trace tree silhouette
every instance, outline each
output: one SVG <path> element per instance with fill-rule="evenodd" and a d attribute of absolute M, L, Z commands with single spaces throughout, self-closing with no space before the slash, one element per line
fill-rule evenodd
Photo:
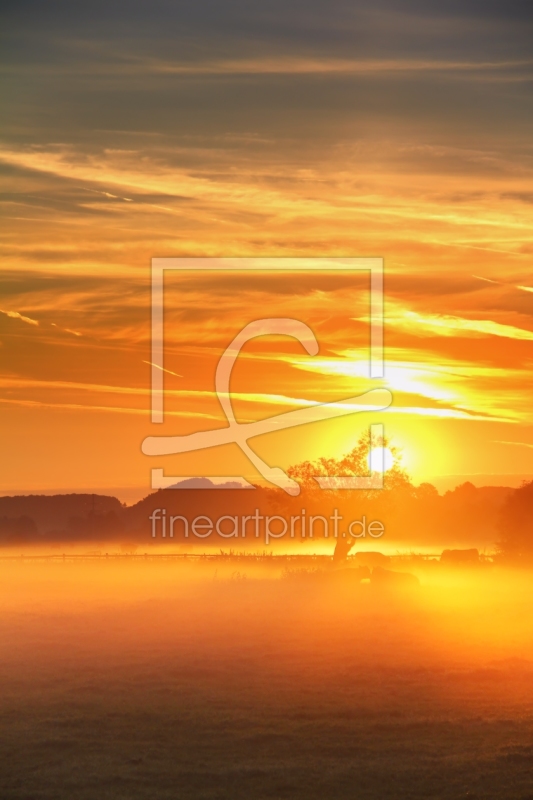
<path fill-rule="evenodd" d="M 533 481 L 524 484 L 508 497 L 501 510 L 498 525 L 498 530 L 501 538 L 497 544 L 501 552 L 507 555 L 517 557 L 533 557 Z"/>
<path fill-rule="evenodd" d="M 344 497 L 348 495 L 352 497 L 354 506 L 363 500 L 379 502 L 382 509 L 389 507 L 399 498 L 414 496 L 415 491 L 405 470 L 401 465 L 401 453 L 386 437 L 375 440 L 368 429 L 360 438 L 355 446 L 347 453 L 339 459 L 322 457 L 315 461 L 304 461 L 290 467 L 287 471 L 288 475 L 299 483 L 307 496 L 325 499 L 328 495 L 332 498 L 338 493 L 334 490 L 321 490 L 315 479 L 316 476 L 333 477 L 346 477 L 365 476 L 369 474 L 369 454 L 372 449 L 378 447 L 388 448 L 393 455 L 393 466 L 384 473 L 383 489 L 341 490 Z M 334 564 L 342 564 L 357 541 L 353 538 L 337 538 L 333 558 Z"/>
<path fill-rule="evenodd" d="M 304 461 L 288 468 L 287 474 L 305 488 L 310 489 L 317 489 L 319 484 L 313 479 L 317 476 L 344 477 L 364 476 L 369 474 L 369 467 L 368 462 L 370 451 L 377 447 L 388 448 L 393 455 L 393 466 L 384 473 L 384 490 L 401 489 L 411 489 L 412 485 L 406 471 L 401 465 L 401 454 L 398 448 L 391 444 L 388 438 L 373 439 L 369 429 L 360 438 L 355 446 L 347 453 L 339 459 L 322 457 L 315 461 Z M 368 494 L 380 490 L 366 490 Z"/>

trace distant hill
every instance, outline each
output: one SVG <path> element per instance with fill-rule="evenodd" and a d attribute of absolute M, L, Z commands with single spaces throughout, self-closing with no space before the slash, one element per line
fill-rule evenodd
<path fill-rule="evenodd" d="M 216 484 L 208 478 L 204 477 L 196 477 L 182 480 L 168 487 L 168 489 L 176 489 L 180 490 L 193 489 L 215 489 L 219 490 L 228 489 L 238 489 L 253 488 L 251 485 L 243 485 L 236 481 L 229 481 L 218 484 Z"/>

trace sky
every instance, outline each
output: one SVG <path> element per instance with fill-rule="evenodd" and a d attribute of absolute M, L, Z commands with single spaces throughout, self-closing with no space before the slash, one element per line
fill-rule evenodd
<path fill-rule="evenodd" d="M 391 409 L 379 416 L 415 481 L 429 480 L 444 488 L 464 481 L 516 485 L 533 474 L 532 378 L 533 346 L 533 103 L 533 12 L 528 2 L 460 2 L 145 2 L 22 2 L 2 4 L 0 75 L 5 112 L 0 138 L 2 272 L 0 276 L 0 432 L 4 454 L 0 467 L 1 492 L 112 490 L 128 501 L 149 491 L 152 466 L 173 475 L 240 473 L 253 479 L 249 464 L 232 444 L 199 456 L 171 456 L 157 463 L 141 453 L 141 441 L 155 431 L 150 419 L 150 266 L 152 257 L 277 258 L 384 257 L 385 269 L 385 381 L 395 397 Z M 234 374 L 235 407 L 242 420 L 260 419 L 310 403 L 351 396 L 366 387 L 367 287 L 364 278 L 345 280 L 326 270 L 318 279 L 170 276 L 166 283 L 165 374 L 168 413 L 159 433 L 188 433 L 223 424 L 224 418 L 212 387 L 216 360 L 243 323 L 261 316 L 304 316 L 320 340 L 320 353 L 311 359 L 296 342 L 266 340 L 248 344 Z M 257 452 L 284 468 L 301 459 L 340 455 L 354 445 L 366 423 L 355 419 L 320 425 L 316 433 L 272 434 L 257 441 Z"/>

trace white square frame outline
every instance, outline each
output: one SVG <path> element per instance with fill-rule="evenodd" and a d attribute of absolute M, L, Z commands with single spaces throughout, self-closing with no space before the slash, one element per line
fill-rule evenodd
<path fill-rule="evenodd" d="M 151 264 L 151 422 L 157 424 L 164 422 L 164 278 L 165 270 L 212 272 L 315 272 L 343 272 L 370 271 L 370 351 L 369 356 L 370 378 L 379 379 L 384 377 L 384 259 L 380 257 L 354 257 L 350 258 L 332 257 L 268 258 L 264 257 L 230 258 L 202 257 L 198 258 L 174 257 L 153 257 Z M 314 477 L 322 489 L 383 489 L 383 469 L 377 473 L 369 476 L 341 477 Z M 152 468 L 152 489 L 168 488 L 177 482 L 189 480 L 187 476 L 175 477 L 165 476 L 162 468 Z M 209 476 L 217 480 L 228 482 L 239 481 L 243 488 L 254 488 L 241 477 L 227 476 Z M 372 441 L 383 440 L 383 424 L 370 425 Z"/>

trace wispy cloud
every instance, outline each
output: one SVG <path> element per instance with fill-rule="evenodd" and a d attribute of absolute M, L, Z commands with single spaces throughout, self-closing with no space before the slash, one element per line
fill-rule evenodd
<path fill-rule="evenodd" d="M 533 449 L 533 444 L 522 442 L 502 440 L 492 440 L 493 442 L 508 445 L 523 447 Z"/>
<path fill-rule="evenodd" d="M 53 327 L 59 328 L 57 329 L 71 334 L 77 337 L 81 337 L 84 335 L 80 332 L 72 329 L 66 328 L 61 328 L 55 323 L 51 323 L 49 324 Z"/>
<path fill-rule="evenodd" d="M 109 406 L 91 405 L 75 403 L 68 403 L 50 402 L 35 400 L 8 398 L 0 398 L 0 404 L 36 409 L 43 408 L 47 408 L 78 411 L 85 412 L 97 412 L 142 415 L 149 419 L 149 413 L 146 409 L 115 406 Z M 179 411 L 167 410 L 165 414 L 173 417 L 216 420 L 220 419 L 216 415 L 195 411 Z"/>
<path fill-rule="evenodd" d="M 478 336 L 496 336 L 511 339 L 533 341 L 533 331 L 490 320 L 469 319 L 455 316 L 421 313 L 410 310 L 405 310 L 399 314 L 393 314 L 387 317 L 387 323 L 394 326 L 407 327 L 414 333 L 421 329 L 428 329 L 433 334 L 439 334 L 445 336 L 454 336 L 458 334 Z"/>
<path fill-rule="evenodd" d="M 472 277 L 485 282 L 498 285 L 501 285 L 499 281 L 482 276 L 476 275 L 472 275 Z"/>
<path fill-rule="evenodd" d="M 16 311 L 4 310 L 0 309 L 0 313 L 1 313 L 10 318 L 18 319 L 30 325 L 35 326 L 39 326 L 39 321 L 35 320 Z"/>
<path fill-rule="evenodd" d="M 152 362 L 143 360 L 142 364 L 143 363 L 151 366 L 161 371 L 172 375 L 178 377 L 182 378 L 183 376 L 168 369 L 153 363 Z"/>
<path fill-rule="evenodd" d="M 20 390 L 26 389 L 56 390 L 89 392 L 96 394 L 116 394 L 148 397 L 152 394 L 150 388 L 106 385 L 77 382 L 52 380 L 42 380 L 5 376 L 0 378 L 0 387 Z M 231 399 L 255 404 L 299 406 L 305 407 L 320 404 L 315 400 L 265 392 L 242 392 L 236 391 L 231 393 Z M 195 400 L 202 399 L 212 400 L 217 398 L 217 393 L 209 390 L 183 389 L 166 389 L 164 394 L 170 398 L 191 399 Z"/>
<path fill-rule="evenodd" d="M 440 419 L 458 419 L 474 421 L 507 422 L 514 421 L 504 417 L 491 416 L 465 409 L 440 406 L 423 406 L 393 405 L 380 413 Z M 51 408 L 87 412 L 87 411 L 141 415 L 148 416 L 149 410 L 143 408 L 63 402 L 54 402 L 21 398 L 0 398 L 0 403 L 29 408 Z M 308 407 L 320 407 L 322 403 L 302 398 L 294 398 L 282 395 L 273 395 L 266 393 L 242 393 L 236 392 L 231 395 L 232 400 L 238 400 L 251 403 L 264 405 Z M 62 382 L 61 388 L 81 388 L 98 393 L 104 390 L 109 393 L 149 395 L 149 390 L 133 389 L 122 387 L 102 387 Z M 182 410 L 166 409 L 165 414 L 171 417 L 198 419 L 207 419 L 221 421 L 221 415 L 200 411 L 197 404 L 193 410 Z M 0 378 L 0 385 L 21 388 L 25 385 L 32 384 L 34 388 L 59 388 L 60 382 L 32 381 L 11 381 Z M 214 399 L 218 396 L 214 392 L 192 391 L 171 392 L 167 394 L 199 399 Z M 339 401 L 328 403 L 331 408 L 347 406 Z M 353 410 L 361 410 L 361 405 L 354 405 Z"/>
<path fill-rule="evenodd" d="M 416 407 L 408 406 L 392 406 L 381 413 L 392 414 L 409 415 L 417 417 L 447 418 L 452 419 L 459 419 L 482 422 L 498 422 L 511 423 L 516 421 L 506 417 L 478 414 L 465 410 L 454 408 L 439 408 L 423 406 Z"/>
<path fill-rule="evenodd" d="M 524 418 L 529 413 L 527 403 L 523 403 L 523 386 L 529 374 L 526 370 L 513 370 L 458 361 L 445 362 L 435 354 L 428 354 L 425 361 L 395 361 L 391 352 L 385 363 L 385 385 L 393 392 L 394 400 L 386 413 L 484 420 L 514 422 Z M 338 358 L 304 360 L 292 357 L 287 359 L 295 368 L 321 375 L 330 375 L 345 379 L 342 385 L 344 390 L 353 391 L 354 387 L 369 388 L 369 361 L 360 358 L 355 351 L 347 350 Z M 416 407 L 412 405 L 414 397 L 420 402 Z"/>
<path fill-rule="evenodd" d="M 504 281 L 500 281 L 477 275 L 473 275 L 473 277 L 479 280 L 493 284 L 501 286 L 509 286 L 518 290 L 533 293 L 533 287 L 526 286 L 518 284 L 510 283 Z"/>
<path fill-rule="evenodd" d="M 133 200 L 127 197 L 116 195 L 106 191 L 93 189 L 86 187 L 81 187 L 81 190 L 102 195 L 111 199 L 117 199 L 122 200 L 126 202 L 133 202 Z"/>
<path fill-rule="evenodd" d="M 375 73 L 422 72 L 492 72 L 533 66 L 533 60 L 485 61 L 413 59 L 357 59 L 297 57 L 278 56 L 274 57 L 211 60 L 192 62 L 179 62 L 151 60 L 141 60 L 119 65 L 119 72 L 132 72 L 141 71 L 145 73 L 191 75 L 246 74 L 251 75 L 286 74 L 304 75 L 331 74 L 337 73 L 346 75 L 353 74 L 369 75 Z"/>

